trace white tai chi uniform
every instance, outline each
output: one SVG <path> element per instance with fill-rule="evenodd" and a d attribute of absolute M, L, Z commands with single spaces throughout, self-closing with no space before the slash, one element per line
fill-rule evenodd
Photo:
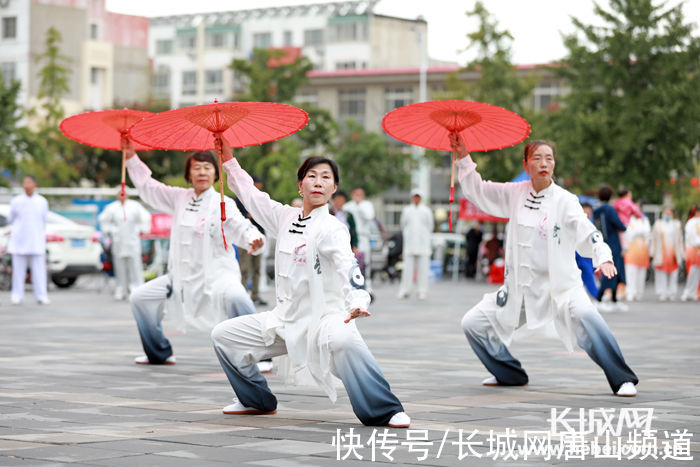
<path fill-rule="evenodd" d="M 637 383 L 637 378 L 625 362 L 615 338 L 586 293 L 575 260 L 575 251 L 586 257 L 592 257 L 595 268 L 603 262 L 612 261 L 612 255 L 601 234 L 586 216 L 576 196 L 553 183 L 536 193 L 530 181 L 515 183 L 496 183 L 482 180 L 471 157 L 467 156 L 457 162 L 460 183 L 466 197 L 488 214 L 509 219 L 507 232 L 504 285 L 496 292 L 485 294 L 480 302 L 465 314 L 462 320 L 462 327 L 473 350 L 499 383 L 505 385 L 521 385 L 528 382 L 528 377 L 518 360 L 511 355 L 507 348 L 517 331 L 525 333 L 529 330 L 544 330 L 553 323 L 557 334 L 568 350 L 572 352 L 575 342 L 602 368 L 614 393 L 626 382 Z"/>
<path fill-rule="evenodd" d="M 365 267 L 364 274 L 366 278 L 367 288 L 371 290 L 371 243 L 370 239 L 372 230 L 371 226 L 375 221 L 375 211 L 371 202 L 365 199 L 359 203 L 351 200 L 343 204 L 343 210 L 352 214 L 355 221 L 356 231 L 358 239 L 358 249 L 362 254 Z"/>
<path fill-rule="evenodd" d="M 47 199 L 35 192 L 30 197 L 23 193 L 16 196 L 11 200 L 9 217 L 8 221 L 11 225 L 11 230 L 8 251 L 12 256 L 12 285 L 11 300 L 15 303 L 22 302 L 24 295 L 24 288 L 27 266 L 31 268 L 31 277 L 35 298 L 38 302 L 47 301 L 46 239 L 45 234 L 48 206 Z"/>
<path fill-rule="evenodd" d="M 644 295 L 647 273 L 650 264 L 649 255 L 649 245 L 651 234 L 651 228 L 648 218 L 645 216 L 641 218 L 635 217 L 631 218 L 626 230 L 623 234 L 625 240 L 626 250 L 624 255 L 627 284 L 625 294 L 627 300 L 643 299 Z"/>
<path fill-rule="evenodd" d="M 221 228 L 219 194 L 211 187 L 197 197 L 193 189 L 168 186 L 151 178 L 151 170 L 135 155 L 126 164 L 129 175 L 143 200 L 153 208 L 173 216 L 168 263 L 168 273 L 144 284 L 131 293 L 130 300 L 144 347 L 150 363 L 163 363 L 172 353 L 172 348 L 162 332 L 161 323 L 165 309 L 178 330 L 183 331 L 189 326 L 208 332 L 218 323 L 227 318 L 255 312 L 255 308 L 248 294 L 241 284 L 241 276 L 232 243 L 247 249 L 252 241 L 265 238 L 240 212 L 231 198 L 225 198 L 227 219 L 223 224 L 226 240 L 230 245 L 225 249 Z"/>
<path fill-rule="evenodd" d="M 143 273 L 141 241 L 140 234 L 150 232 L 151 215 L 141 204 L 134 200 L 126 199 L 124 205 L 118 200 L 107 205 L 100 215 L 99 220 L 103 232 L 111 238 L 112 258 L 117 286 L 114 292 L 115 298 L 121 299 L 127 296 L 129 292 L 144 283 Z"/>
<path fill-rule="evenodd" d="M 341 222 L 330 214 L 327 205 L 314 209 L 307 217 L 302 217 L 302 210 L 270 200 L 269 195 L 256 189 L 250 176 L 241 168 L 235 158 L 224 164 L 229 186 L 268 235 L 276 237 L 275 258 L 275 274 L 276 306 L 270 311 L 231 319 L 216 326 L 212 332 L 215 351 L 240 402 L 245 406 L 268 412 L 276 409 L 277 401 L 254 363 L 261 360 L 285 354 L 289 355 L 288 383 L 301 383 L 311 380 L 321 387 L 332 400 L 336 400 L 335 377 L 342 379 L 357 417 L 365 424 L 385 425 L 393 415 L 403 411 L 356 327 L 354 320 L 347 324 L 342 321 L 352 309 L 358 308 L 367 309 L 371 297 L 363 288 L 364 280 L 350 248 L 349 232 Z"/>
<path fill-rule="evenodd" d="M 428 207 L 421 203 L 417 205 L 412 202 L 403 209 L 400 221 L 403 240 L 403 249 L 402 253 L 403 265 L 401 281 L 398 296 L 400 298 L 409 296 L 413 283 L 413 277 L 415 272 L 417 285 L 416 291 L 418 299 L 425 299 L 428 291 L 428 277 L 430 268 L 431 236 L 434 226 L 434 220 L 432 212 Z"/>
<path fill-rule="evenodd" d="M 683 260 L 683 239 L 682 228 L 679 220 L 675 219 L 662 219 L 656 220 L 653 226 L 650 248 L 650 254 L 653 258 L 653 265 L 655 269 L 655 289 L 656 293 L 661 300 L 673 299 L 677 293 L 678 287 L 678 270 Z"/>

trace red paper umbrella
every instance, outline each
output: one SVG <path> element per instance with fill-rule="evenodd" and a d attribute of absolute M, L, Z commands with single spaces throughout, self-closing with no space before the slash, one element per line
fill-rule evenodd
<path fill-rule="evenodd" d="M 273 141 L 295 133 L 308 123 L 308 114 L 295 106 L 265 102 L 236 102 L 220 103 L 200 105 L 167 111 L 147 118 L 136 124 L 128 131 L 133 140 L 157 149 L 178 150 L 217 150 L 219 162 L 219 172 L 222 173 L 221 163 L 222 159 L 220 139 L 225 138 L 231 147 L 238 148 Z M 226 219 L 223 184 L 222 177 L 220 180 L 222 235 L 223 223 Z"/>
<path fill-rule="evenodd" d="M 86 145 L 111 150 L 122 150 L 121 185 L 121 195 L 125 195 L 125 153 L 122 148 L 122 138 L 135 123 L 153 114 L 152 112 L 132 110 L 124 108 L 104 111 L 87 112 L 66 118 L 59 125 L 60 131 L 69 138 Z M 150 149 L 148 145 L 137 144 L 134 149 Z"/>
<path fill-rule="evenodd" d="M 436 150 L 452 150 L 448 136 L 453 133 L 459 134 L 468 151 L 488 151 L 512 146 L 524 140 L 530 132 L 530 126 L 522 117 L 504 108 L 480 102 L 453 100 L 444 100 L 417 103 L 398 108 L 388 113 L 382 120 L 382 126 L 387 133 L 404 142 Z M 455 156 L 453 151 L 452 158 L 450 197 L 450 203 L 454 202 L 454 164 Z M 450 208 L 450 231 L 452 228 L 452 213 Z"/>

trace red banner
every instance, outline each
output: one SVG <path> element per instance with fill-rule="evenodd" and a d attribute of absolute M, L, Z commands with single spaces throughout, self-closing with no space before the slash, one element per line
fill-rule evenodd
<path fill-rule="evenodd" d="M 474 204 L 465 198 L 459 199 L 459 211 L 458 218 L 464 220 L 474 220 L 486 222 L 497 222 L 504 223 L 508 222 L 508 218 L 502 218 L 490 215 L 481 210 Z"/>

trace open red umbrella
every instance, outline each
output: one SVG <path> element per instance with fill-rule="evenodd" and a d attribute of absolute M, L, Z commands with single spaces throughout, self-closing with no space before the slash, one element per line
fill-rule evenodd
<path fill-rule="evenodd" d="M 436 150 L 452 150 L 449 140 L 450 133 L 457 133 L 464 142 L 468 151 L 477 152 L 499 149 L 514 145 L 524 140 L 530 134 L 530 126 L 522 117 L 501 107 L 479 102 L 455 100 L 441 100 L 424 102 L 403 106 L 388 113 L 382 120 L 382 126 L 387 133 L 406 143 Z M 455 156 L 453 152 L 451 174 L 450 203 L 454 202 L 454 164 Z M 452 213 L 450 208 L 450 231 L 452 227 Z"/>
<path fill-rule="evenodd" d="M 122 137 L 127 134 L 132 125 L 146 117 L 154 114 L 150 112 L 133 110 L 125 108 L 101 111 L 87 112 L 65 118 L 59 125 L 60 131 L 67 137 L 85 145 L 111 150 L 122 150 L 121 186 L 122 197 L 125 192 L 125 154 L 121 146 Z M 148 145 L 136 144 L 134 149 L 150 149 Z"/>
<path fill-rule="evenodd" d="M 266 102 L 235 102 L 219 103 L 194 106 L 162 112 L 145 119 L 135 125 L 128 132 L 133 140 L 157 149 L 176 150 L 217 150 L 220 174 L 222 157 L 220 151 L 221 145 L 216 141 L 225 138 L 231 147 L 237 148 L 270 142 L 287 136 L 301 129 L 308 121 L 308 115 L 302 109 L 289 105 Z M 223 181 L 220 176 L 222 235 L 223 223 L 226 219 L 224 198 Z"/>

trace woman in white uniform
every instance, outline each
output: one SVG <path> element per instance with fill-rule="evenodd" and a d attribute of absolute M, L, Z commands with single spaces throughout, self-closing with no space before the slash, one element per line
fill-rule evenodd
<path fill-rule="evenodd" d="M 339 180 L 337 167 L 333 161 L 320 157 L 307 158 L 297 173 L 299 191 L 303 199 L 303 208 L 296 208 L 271 200 L 267 194 L 256 189 L 251 178 L 232 156 L 228 143 L 224 142 L 223 151 L 229 186 L 268 234 L 277 238 L 275 257 L 276 287 L 276 305 L 272 311 L 230 319 L 216 326 L 212 332 L 214 348 L 224 370 L 237 396 L 234 403 L 224 408 L 225 414 L 271 414 L 276 412 L 278 402 L 254 364 L 262 359 L 288 354 L 292 366 L 287 375 L 296 382 L 309 374 L 334 402 L 337 398 L 333 376 L 341 379 L 348 393 L 353 410 L 363 424 L 376 426 L 409 427 L 410 421 L 397 397 L 393 394 L 376 361 L 358 331 L 353 320 L 361 316 L 368 316 L 369 294 L 363 289 L 364 279 L 351 251 L 348 229 L 329 212 L 327 203 L 337 188 Z"/>
<path fill-rule="evenodd" d="M 146 355 L 135 358 L 135 364 L 175 364 L 175 359 L 170 343 L 163 333 L 161 322 L 166 311 L 178 330 L 184 331 L 188 326 L 208 332 L 217 324 L 225 319 L 255 312 L 254 304 L 241 284 L 241 275 L 233 246 L 225 246 L 225 241 L 258 253 L 265 237 L 242 215 L 231 198 L 225 198 L 227 219 L 223 223 L 224 238 L 220 213 L 220 196 L 212 186 L 219 176 L 215 157 L 208 151 L 195 152 L 186 160 L 185 179 L 193 186 L 189 188 L 168 186 L 153 179 L 149 168 L 135 155 L 131 143 L 126 141 L 127 158 L 126 167 L 141 198 L 154 209 L 173 216 L 167 273 L 144 284 L 131 293 L 130 302 Z"/>
<path fill-rule="evenodd" d="M 588 219 L 575 196 L 554 183 L 552 179 L 555 163 L 553 144 L 543 141 L 532 141 L 525 146 L 523 165 L 531 180 L 517 183 L 498 183 L 483 181 L 459 136 L 451 135 L 451 143 L 458 156 L 459 180 L 466 197 L 484 211 L 495 216 L 509 218 L 504 285 L 497 292 L 485 294 L 481 301 L 466 313 L 461 323 L 469 344 L 492 375 L 481 383 L 488 386 L 503 385 L 517 386 L 528 384 L 528 376 L 518 360 L 511 355 L 507 347 L 518 329 L 543 330 L 552 325 L 568 350 L 576 343 L 602 368 L 614 394 L 627 397 L 635 396 L 638 379 L 625 361 L 615 338 L 586 293 L 575 260 L 575 251 L 586 257 L 592 257 L 594 266 L 606 277 L 613 277 L 617 272 L 612 262 L 611 250 L 603 241 L 602 235 Z"/>

